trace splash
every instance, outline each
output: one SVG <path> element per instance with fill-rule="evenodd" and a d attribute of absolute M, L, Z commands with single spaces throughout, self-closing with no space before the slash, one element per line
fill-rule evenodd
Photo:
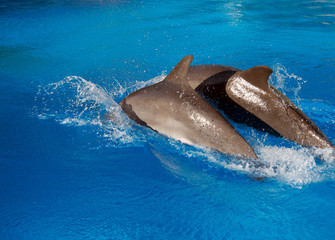
<path fill-rule="evenodd" d="M 95 126 L 98 133 L 102 129 L 104 139 L 107 138 L 116 145 L 133 143 L 141 139 L 136 139 L 132 133 L 132 124 L 117 103 L 113 99 L 112 95 L 99 86 L 78 76 L 69 76 L 61 81 L 49 85 L 45 87 L 41 87 L 35 100 L 36 104 L 34 111 L 37 116 L 41 119 L 53 119 L 57 121 L 61 124 L 72 126 Z"/>
<path fill-rule="evenodd" d="M 293 95 L 294 99 L 290 99 L 297 104 L 299 104 L 301 100 L 299 93 L 302 88 L 303 84 L 307 81 L 304 80 L 300 77 L 292 73 L 289 73 L 287 69 L 282 65 L 278 63 L 274 65 L 273 70 L 274 68 L 274 73 L 271 77 L 270 80 L 273 85 L 283 93 L 287 96 Z"/>
<path fill-rule="evenodd" d="M 252 145 L 258 156 L 257 160 L 246 159 L 238 156 L 230 156 L 202 146 L 189 146 L 170 138 L 163 140 L 158 138 L 150 145 L 154 145 L 154 155 L 162 162 L 164 167 L 173 175 L 190 182 L 190 175 L 194 177 L 193 182 L 199 175 L 204 176 L 196 169 L 188 166 L 195 165 L 207 173 L 223 175 L 228 171 L 246 176 L 252 179 L 264 179 L 266 182 L 273 181 L 295 188 L 301 188 L 309 184 L 335 179 L 335 163 L 334 152 L 330 149 L 312 149 L 306 148 L 296 145 L 291 147 L 275 146 L 269 146 L 267 141 L 258 141 Z M 323 160 L 317 158 L 321 156 Z M 192 168 L 194 172 L 190 173 Z M 186 160 L 189 164 L 185 164 Z"/>
<path fill-rule="evenodd" d="M 209 168 L 216 167 L 221 168 L 245 175 L 255 179 L 273 180 L 295 188 L 301 188 L 306 185 L 319 182 L 326 180 L 335 180 L 335 174 L 334 152 L 331 150 L 318 149 L 318 153 L 323 153 L 324 161 L 318 160 L 315 152 L 303 147 L 296 147 L 292 148 L 273 146 L 265 146 L 261 144 L 257 146 L 253 146 L 255 149 L 259 158 L 257 160 L 253 160 L 230 156 L 216 152 L 210 149 L 199 146 L 195 149 L 190 149 L 184 146 L 180 146 L 179 143 L 172 143 L 176 150 L 185 157 L 201 160 L 207 164 Z"/>

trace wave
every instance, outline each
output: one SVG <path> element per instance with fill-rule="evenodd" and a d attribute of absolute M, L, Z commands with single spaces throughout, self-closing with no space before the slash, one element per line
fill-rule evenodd
<path fill-rule="evenodd" d="M 155 157 L 160 159 L 164 166 L 171 166 L 167 169 L 174 175 L 181 175 L 180 166 L 176 165 L 176 158 L 193 158 L 206 163 L 207 167 L 217 167 L 247 175 L 256 178 L 272 179 L 295 187 L 301 187 L 311 183 L 335 179 L 335 168 L 333 152 L 328 150 L 305 148 L 290 141 L 257 131 L 242 124 L 234 125 L 255 150 L 259 158 L 256 162 L 219 153 L 213 150 L 198 146 L 188 146 L 172 139 L 167 138 L 149 129 L 139 126 L 130 120 L 115 100 L 136 90 L 161 81 L 165 78 L 164 74 L 147 81 L 141 81 L 127 87 L 115 80 L 114 89 L 109 92 L 100 86 L 77 76 L 70 76 L 58 82 L 40 88 L 36 96 L 36 105 L 34 109 L 35 115 L 41 119 L 51 119 L 68 126 L 89 126 L 92 131 L 103 132 L 102 136 L 105 140 L 105 147 L 120 148 L 137 146 L 146 147 L 147 143 L 154 145 L 161 144 L 160 149 L 173 149 L 166 152 L 171 153 L 168 158 L 161 158 L 167 154 L 157 154 L 157 150 L 153 151 Z M 288 72 L 282 65 L 277 65 L 274 75 L 271 79 L 275 86 L 285 93 L 291 91 L 308 116 L 313 116 L 313 120 L 322 125 L 326 132 L 335 132 L 326 127 L 334 125 L 335 109 L 333 104 L 318 100 L 305 100 L 300 98 L 298 94 L 304 81 L 300 78 Z M 283 83 L 288 79 L 293 79 L 296 85 L 289 87 Z M 324 160 L 320 162 L 320 156 Z M 175 172 L 177 168 L 179 173 Z"/>

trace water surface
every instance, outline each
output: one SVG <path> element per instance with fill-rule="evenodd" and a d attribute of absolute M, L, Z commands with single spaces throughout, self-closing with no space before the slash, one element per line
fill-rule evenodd
<path fill-rule="evenodd" d="M 335 140 L 335 69 L 335 1 L 261 1 L 257 0 L 239 1 L 83 1 L 7 1 L 1 0 L 0 5 L 0 224 L 1 239 L 268 239 L 334 239 L 335 191 L 335 164 L 327 151 L 316 152 L 286 140 L 258 132 L 243 125 L 233 124 L 253 147 L 261 158 L 255 163 L 237 159 L 200 147 L 187 146 L 137 125 L 130 121 L 116 104 L 124 97 L 139 88 L 162 80 L 184 55 L 194 54 L 194 64 L 222 64 L 244 69 L 265 64 L 275 70 L 270 81 L 283 92 L 313 120 L 334 144 Z M 112 111 L 115 117 L 113 121 L 107 121 L 101 116 Z M 321 161 L 316 154 L 321 154 L 326 161 Z"/>

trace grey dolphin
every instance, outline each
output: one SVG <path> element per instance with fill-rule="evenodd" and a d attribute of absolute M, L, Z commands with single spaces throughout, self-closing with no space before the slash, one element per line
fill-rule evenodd
<path fill-rule="evenodd" d="M 187 81 L 187 74 L 189 66 L 193 59 L 193 56 L 187 56 L 182 59 L 163 81 L 158 83 L 141 89 L 129 95 L 119 103 L 124 112 L 133 120 L 141 125 L 148 127 L 158 132 L 185 143 L 195 145 L 200 145 L 218 150 L 223 153 L 234 155 L 240 155 L 248 158 L 257 159 L 257 156 L 251 147 L 244 139 L 222 115 L 202 97 L 192 89 Z"/>
<path fill-rule="evenodd" d="M 202 65 L 198 66 L 191 66 L 188 75 L 188 80 L 193 88 L 199 93 L 212 101 L 230 117 L 240 122 L 252 123 L 262 129 L 267 130 L 269 126 L 276 131 L 270 130 L 273 133 L 278 133 L 282 136 L 303 145 L 324 148 L 335 148 L 332 144 L 317 126 L 296 106 L 283 94 L 269 83 L 268 79 L 272 72 L 271 68 L 264 66 L 259 66 L 243 71 L 231 67 L 216 65 Z"/>
<path fill-rule="evenodd" d="M 230 77 L 240 70 L 232 67 L 220 65 L 198 65 L 194 66 L 190 66 L 189 71 L 187 77 L 188 81 L 192 87 L 197 92 L 206 99 L 213 103 L 217 109 L 223 111 L 227 118 L 236 122 L 246 124 L 256 129 L 268 132 L 274 135 L 280 136 L 276 131 L 254 115 L 239 105 L 228 96 L 226 90 L 226 86 Z"/>

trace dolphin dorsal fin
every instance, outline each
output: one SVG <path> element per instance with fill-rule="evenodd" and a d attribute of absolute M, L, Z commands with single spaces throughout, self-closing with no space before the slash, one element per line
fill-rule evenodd
<path fill-rule="evenodd" d="M 269 77 L 273 72 L 272 69 L 266 66 L 258 66 L 251 68 L 244 71 L 240 74 L 240 78 L 241 77 L 253 85 L 265 91 L 268 91 L 269 89 L 269 85 L 268 81 Z"/>
<path fill-rule="evenodd" d="M 186 79 L 188 71 L 190 65 L 193 60 L 193 56 L 191 55 L 187 55 L 189 56 L 185 56 L 172 70 L 164 80 L 164 81 L 168 81 L 178 83 L 187 83 L 187 79 Z"/>

